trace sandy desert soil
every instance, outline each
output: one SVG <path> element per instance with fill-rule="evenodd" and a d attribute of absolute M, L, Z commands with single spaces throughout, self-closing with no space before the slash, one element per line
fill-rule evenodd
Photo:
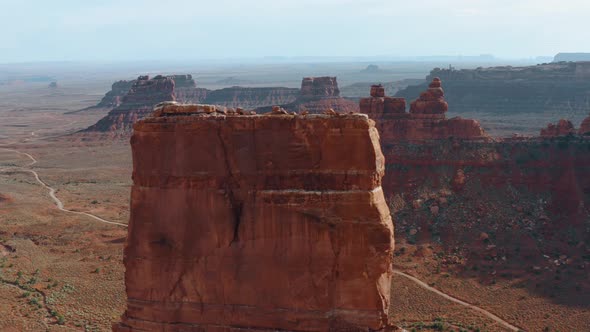
<path fill-rule="evenodd" d="M 38 86 L 24 91 L 12 88 L 0 90 L 0 240 L 0 331 L 108 331 L 124 310 L 125 300 L 123 277 L 122 253 L 127 227 L 102 222 L 87 216 L 58 210 L 46 187 L 41 186 L 29 170 L 34 170 L 43 182 L 56 190 L 55 194 L 68 210 L 86 212 L 116 223 L 127 223 L 131 168 L 130 149 L 126 140 L 88 140 L 72 133 L 95 122 L 103 114 L 95 112 L 64 113 L 91 105 L 101 96 L 83 90 L 67 89 L 56 95 L 45 87 Z M 588 307 L 564 305 L 529 290 L 526 277 L 513 280 L 499 278 L 494 284 L 448 270 L 437 268 L 437 246 L 423 248 L 408 244 L 399 236 L 397 243 L 396 268 L 451 296 L 481 308 L 526 331 L 589 331 L 590 313 Z M 479 311 L 451 301 L 399 274 L 393 277 L 391 315 L 394 322 L 410 331 L 506 331 L 510 330 Z M 29 153 L 37 162 L 31 166 L 32 159 L 23 153 Z"/>

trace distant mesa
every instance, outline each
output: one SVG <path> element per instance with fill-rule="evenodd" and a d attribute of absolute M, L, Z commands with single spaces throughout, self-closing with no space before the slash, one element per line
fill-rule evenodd
<path fill-rule="evenodd" d="M 381 71 L 378 65 L 370 64 L 364 69 L 360 72 L 367 73 L 376 73 Z"/>
<path fill-rule="evenodd" d="M 582 62 L 590 61 L 590 53 L 558 53 L 554 58 L 554 62 Z"/>
<path fill-rule="evenodd" d="M 58 87 L 58 83 L 56 81 L 52 81 L 54 82 L 49 83 L 48 87 L 51 88 L 56 88 Z"/>
<path fill-rule="evenodd" d="M 222 79 L 218 80 L 215 82 L 216 84 L 225 85 L 235 85 L 246 84 L 249 82 L 244 80 L 243 80 L 235 78 L 236 77 L 229 77 Z"/>
<path fill-rule="evenodd" d="M 559 62 L 531 66 L 517 67 L 507 66 L 458 70 L 453 68 L 434 68 L 423 83 L 413 86 L 409 86 L 397 92 L 395 96 L 413 100 L 419 98 L 428 87 L 428 83 L 438 76 L 444 83 L 444 96 L 447 102 L 452 105 L 452 112 L 457 115 L 478 113 L 483 114 L 491 114 L 495 116 L 514 116 L 521 114 L 526 117 L 536 113 L 561 115 L 566 108 L 572 121 L 580 121 L 588 112 L 588 101 L 590 97 L 590 62 Z M 505 124 L 501 127 L 493 128 L 492 135 L 507 136 L 516 130 L 520 131 L 517 124 Z M 538 134 L 538 130 L 545 125 L 544 121 L 537 124 L 537 128 L 531 129 L 534 124 L 527 128 L 523 128 L 527 134 Z M 532 118 L 529 123 L 539 120 Z"/>
<path fill-rule="evenodd" d="M 86 129 L 85 132 L 107 132 L 116 135 L 127 133 L 131 131 L 133 123 L 149 114 L 155 105 L 162 102 L 176 100 L 174 93 L 175 82 L 172 78 L 159 75 L 151 79 L 147 76 L 140 76 L 133 83 L 129 91 L 122 99 L 119 105 L 111 110 L 108 114 L 94 125 Z"/>
<path fill-rule="evenodd" d="M 352 100 L 341 97 L 336 77 L 305 77 L 302 81 L 301 87 L 298 98 L 292 103 L 280 105 L 280 107 L 290 112 L 306 112 L 314 114 L 320 114 L 328 109 L 332 109 L 336 112 L 341 113 L 355 113 L 359 111 L 358 103 Z M 264 113 L 272 111 L 272 107 L 261 107 L 256 110 L 260 113 Z"/>
<path fill-rule="evenodd" d="M 302 81 L 300 93 L 300 99 L 312 99 L 323 98 L 340 97 L 340 92 L 336 77 L 305 77 Z"/>
<path fill-rule="evenodd" d="M 340 87 L 340 96 L 347 98 L 358 98 L 365 97 L 367 92 L 374 83 L 368 82 L 359 82 L 349 85 Z M 425 81 L 422 79 L 405 79 L 401 80 L 381 83 L 387 95 L 393 96 L 399 91 L 408 87 L 408 86 L 419 85 Z"/>
<path fill-rule="evenodd" d="M 191 75 L 158 75 L 152 78 L 148 76 L 140 76 L 137 80 L 125 81 L 119 81 L 113 84 L 111 89 L 98 104 L 84 110 L 97 109 L 109 109 L 108 114 L 96 124 L 88 128 L 83 132 L 97 132 L 108 133 L 114 136 L 128 136 L 131 132 L 133 123 L 149 114 L 154 106 L 162 102 L 175 101 L 182 103 L 201 103 L 236 108 L 254 109 L 267 107 L 269 113 L 272 105 L 289 105 L 296 102 L 305 105 L 305 109 L 315 109 L 319 114 L 330 107 L 342 112 L 348 112 L 352 110 L 358 110 L 358 105 L 354 102 L 339 97 L 339 92 L 335 77 L 329 78 L 307 79 L 303 90 L 293 88 L 277 87 L 241 87 L 237 86 L 215 90 L 199 88 Z"/>

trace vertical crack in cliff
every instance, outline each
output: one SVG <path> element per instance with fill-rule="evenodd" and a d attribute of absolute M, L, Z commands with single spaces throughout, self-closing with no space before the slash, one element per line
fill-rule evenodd
<path fill-rule="evenodd" d="M 224 137 L 222 133 L 222 126 L 220 125 L 217 129 L 218 138 L 222 149 L 224 162 L 227 170 L 228 177 L 228 181 L 226 182 L 225 191 L 229 200 L 234 220 L 234 225 L 233 236 L 229 244 L 230 248 L 234 243 L 239 241 L 239 230 L 241 222 L 243 207 L 243 201 L 237 198 L 233 188 L 239 188 L 239 182 L 234 173 L 229 159 L 229 155 Z"/>

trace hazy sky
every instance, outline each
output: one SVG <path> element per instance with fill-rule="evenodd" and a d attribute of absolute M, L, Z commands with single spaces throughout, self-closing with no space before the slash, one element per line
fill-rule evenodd
<path fill-rule="evenodd" d="M 561 51 L 590 51 L 586 35 L 590 28 L 590 0 L 292 0 L 0 0 L 0 62 L 83 60 L 102 61 L 125 60 L 157 60 L 241 57 L 288 56 L 461 55 L 493 54 L 502 57 L 526 57 L 554 54 Z"/>

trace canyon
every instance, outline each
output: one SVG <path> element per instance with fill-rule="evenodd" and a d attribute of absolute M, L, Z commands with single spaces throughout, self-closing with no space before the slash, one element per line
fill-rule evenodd
<path fill-rule="evenodd" d="M 171 104 L 158 107 L 152 115 L 136 123 L 131 141 L 134 167 L 129 232 L 125 249 L 127 308 L 122 321 L 114 326 L 115 331 L 165 330 L 170 331 L 200 330 L 207 331 L 385 331 L 391 328 L 388 320 L 393 250 L 393 225 L 380 185 L 384 170 L 384 159 L 379 146 L 379 133 L 366 115 L 235 115 L 213 106 Z"/>

